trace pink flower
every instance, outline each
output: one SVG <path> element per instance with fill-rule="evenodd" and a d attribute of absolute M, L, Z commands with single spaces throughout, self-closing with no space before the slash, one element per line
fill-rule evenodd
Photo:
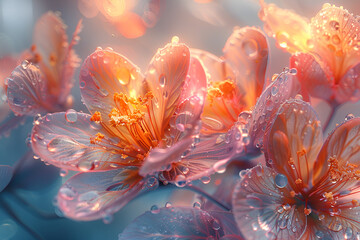
<path fill-rule="evenodd" d="M 265 24 L 264 29 L 271 36 L 275 37 L 279 46 L 292 54 L 290 61 L 290 67 L 298 69 L 298 76 L 304 90 L 314 97 L 323 99 L 335 106 L 350 101 L 358 101 L 360 98 L 360 94 L 359 90 L 360 86 L 359 78 L 360 60 L 360 44 L 358 40 L 358 36 L 360 32 L 360 25 L 357 18 L 341 7 L 340 8 L 326 4 L 311 21 L 298 15 L 292 11 L 279 8 L 273 4 L 267 4 L 262 1 L 262 8 L 259 15 Z"/>
<path fill-rule="evenodd" d="M 80 61 L 72 48 L 78 41 L 78 35 L 81 30 L 81 20 L 79 23 L 69 44 L 67 37 L 65 30 L 66 27 L 59 16 L 52 12 L 48 12 L 41 17 L 37 22 L 34 30 L 33 39 L 33 44 L 29 50 L 23 53 L 19 59 L 24 60 L 12 73 L 5 83 L 5 87 L 9 106 L 17 115 L 34 115 L 63 110 L 68 108 L 72 103 L 72 99 L 70 93 L 73 83 L 73 74 Z"/>
<path fill-rule="evenodd" d="M 156 188 L 157 180 L 153 176 L 161 175 L 160 180 L 175 183 L 181 187 L 185 183 L 185 179 L 206 170 L 195 161 L 183 161 L 183 156 L 189 152 L 199 130 L 199 122 L 206 94 L 206 76 L 199 61 L 191 57 L 187 46 L 178 42 L 178 38 L 174 36 L 173 41 L 155 54 L 144 77 L 138 68 L 126 58 L 109 49 L 98 49 L 85 60 L 80 72 L 80 87 L 83 100 L 92 115 L 71 111 L 49 114 L 39 120 L 39 124 L 34 126 L 32 133 L 32 146 L 35 153 L 43 160 L 60 168 L 83 172 L 69 179 L 61 188 L 58 195 L 58 205 L 67 217 L 82 220 L 90 220 L 108 216 L 122 207 L 141 192 Z"/>
<path fill-rule="evenodd" d="M 264 151 L 268 167 L 264 167 L 260 165 L 240 173 L 241 179 L 234 191 L 233 200 L 233 211 L 239 228 L 247 240 L 260 238 L 275 239 L 355 239 L 360 229 L 358 213 L 360 196 L 359 195 L 359 140 L 360 118 L 349 119 L 334 130 L 323 144 L 323 138 L 321 126 L 316 114 L 310 105 L 299 100 L 291 100 L 284 103 L 267 127 L 264 143 Z"/>

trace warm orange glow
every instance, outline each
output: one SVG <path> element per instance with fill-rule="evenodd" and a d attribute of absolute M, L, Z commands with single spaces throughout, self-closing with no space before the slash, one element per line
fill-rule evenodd
<path fill-rule="evenodd" d="M 146 31 L 146 27 L 141 17 L 138 15 L 134 13 L 130 12 L 126 12 L 115 22 L 113 23 L 115 24 L 117 29 L 124 37 L 129 38 L 137 38 L 144 35 Z"/>

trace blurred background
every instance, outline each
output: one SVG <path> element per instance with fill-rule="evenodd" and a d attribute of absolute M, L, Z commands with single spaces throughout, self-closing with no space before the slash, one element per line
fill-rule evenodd
<path fill-rule="evenodd" d="M 164 46 L 175 35 L 190 47 L 204 49 L 221 57 L 223 46 L 235 26 L 256 26 L 262 29 L 263 23 L 258 19 L 259 3 L 255 0 L 66 0 L 0 0 L 0 58 L 10 54 L 19 54 L 31 46 L 33 27 L 39 17 L 48 11 L 59 11 L 66 26 L 69 38 L 74 31 L 78 20 L 83 19 L 83 27 L 78 45 L 74 47 L 82 61 L 99 46 L 103 48 L 110 47 L 128 58 L 145 72 L 148 64 L 157 49 Z M 181 198 L 171 194 L 172 190 L 157 191 L 138 198 L 114 215 L 114 220 L 107 224 L 100 220 L 91 222 L 77 222 L 61 218 L 41 217 L 33 211 L 38 208 L 47 213 L 54 214 L 53 199 L 60 185 L 71 173 L 62 179 L 55 170 L 56 176 L 50 182 L 44 182 L 41 189 L 28 187 L 16 190 L 18 194 L 26 203 L 8 194 L 2 193 L 12 211 L 28 226 L 44 239 L 117 239 L 117 235 L 137 216 L 150 209 L 152 205 L 164 206 L 169 199 L 175 205 L 191 205 L 195 201 L 192 194 L 187 194 L 182 190 Z M 27 151 L 26 139 L 32 127 L 32 119 L 28 119 L 23 125 L 12 131 L 10 136 L 0 138 L 0 165 L 8 164 L 13 166 Z M 14 218 L 5 207 L 1 206 L 0 213 L 0 239 L 34 239 Z M 318 12 L 326 1 L 300 0 L 277 0 L 272 2 L 281 7 L 295 10 L 300 15 L 310 18 Z M 267 73 L 268 79 L 288 65 L 288 54 L 276 47 L 274 39 L 269 38 L 270 50 L 270 58 Z M 341 122 L 348 113 L 352 113 L 356 116 L 360 115 L 360 104 L 348 103 L 338 110 L 329 128 L 333 128 L 337 122 Z M 72 92 L 74 97 L 74 110 L 88 112 L 81 102 L 78 81 L 80 67 L 74 74 L 75 82 Z M 329 2 L 343 7 L 356 15 L 360 13 L 358 1 L 348 0 L 339 0 Z M 322 121 L 326 119 L 329 108 L 321 101 L 316 108 Z M 43 166 L 43 171 L 52 172 L 51 166 Z M 205 187 L 211 192 L 211 184 Z"/>

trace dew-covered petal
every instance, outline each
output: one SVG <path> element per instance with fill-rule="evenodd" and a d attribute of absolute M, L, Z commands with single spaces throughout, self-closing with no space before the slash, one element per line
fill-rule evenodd
<path fill-rule="evenodd" d="M 188 47 L 185 45 L 174 41 L 178 37 L 174 37 L 173 42 L 168 44 L 163 48 L 158 50 L 150 63 L 146 74 L 145 85 L 145 89 L 153 94 L 154 98 L 149 112 L 152 130 L 154 131 L 156 136 L 159 140 L 163 138 L 171 118 L 180 103 L 182 92 L 186 79 L 190 64 L 190 53 Z"/>
<path fill-rule="evenodd" d="M 221 133 L 209 135 L 202 135 L 192 144 L 191 149 L 183 152 L 180 161 L 174 162 L 170 169 L 162 172 L 161 175 L 167 181 L 175 183 L 179 181 L 189 182 L 203 178 L 209 178 L 210 175 L 216 172 L 224 172 L 227 164 L 237 153 L 242 152 L 243 146 L 241 131 L 235 126 L 226 133 Z"/>
<path fill-rule="evenodd" d="M 88 114 L 75 112 L 73 109 L 65 112 L 49 114 L 35 121 L 35 125 L 32 131 L 32 146 L 34 153 L 44 161 L 56 166 L 60 168 L 79 171 L 85 171 L 108 170 L 114 168 L 119 168 L 130 165 L 134 166 L 138 165 L 136 154 L 136 150 L 123 146 L 119 138 L 115 138 L 108 134 L 106 130 L 99 124 L 90 120 L 91 116 Z"/>
<path fill-rule="evenodd" d="M 29 60 L 39 65 L 43 78 L 47 83 L 49 93 L 59 100 L 59 104 L 64 104 L 70 92 L 72 84 L 72 80 L 74 69 L 80 61 L 72 49 L 73 42 L 69 45 L 66 33 L 66 26 L 58 15 L 52 12 L 46 12 L 37 22 L 34 29 L 33 40 L 33 45 L 31 49 L 32 59 Z M 75 31 L 74 36 L 76 38 L 81 29 L 80 24 Z"/>
<path fill-rule="evenodd" d="M 52 108 L 52 104 L 55 104 L 50 97 L 47 92 L 47 85 L 45 81 L 41 78 L 41 74 L 40 69 L 36 66 L 26 61 L 24 61 L 21 65 L 17 66 L 10 76 L 6 81 L 7 87 L 7 95 L 8 103 L 10 107 L 16 114 L 23 115 L 35 115 L 39 113 L 45 113 Z"/>
<path fill-rule="evenodd" d="M 296 68 L 297 72 L 297 76 L 302 86 L 310 95 L 314 97 L 319 98 L 326 100 L 331 100 L 333 93 L 334 77 L 332 73 L 330 68 L 325 63 L 320 60 L 316 60 L 314 56 L 310 54 L 306 53 L 297 53 L 291 57 L 290 62 L 290 67 Z"/>
<path fill-rule="evenodd" d="M 268 4 L 261 0 L 261 9 L 259 13 L 259 17 L 264 23 L 264 29 L 267 34 L 275 38 L 279 47 L 284 49 L 291 53 L 308 51 L 306 50 L 311 46 L 310 37 L 310 29 L 308 19 L 304 18 L 292 11 L 287 9 L 282 9 L 273 4 Z"/>
<path fill-rule="evenodd" d="M 356 66 L 348 70 L 345 75 L 341 78 L 339 82 L 335 87 L 335 98 L 338 103 L 344 103 L 348 101 L 352 101 L 355 102 L 359 100 L 360 98 L 360 64 L 357 64 Z"/>
<path fill-rule="evenodd" d="M 251 143 L 247 147 L 251 153 L 251 149 L 262 148 L 264 139 L 263 138 L 266 130 L 271 124 L 274 119 L 274 117 L 282 103 L 291 98 L 295 98 L 297 94 L 301 93 L 300 85 L 296 76 L 291 74 L 288 72 L 284 72 L 279 74 L 276 78 L 263 92 L 259 98 L 251 115 L 250 119 L 245 112 L 239 115 L 239 121 L 243 121 L 248 122 L 249 134 L 251 139 Z M 246 115 L 244 118 L 242 115 Z M 243 119 L 246 117 L 248 119 Z"/>
<path fill-rule="evenodd" d="M 226 133 L 233 125 L 236 120 L 239 113 L 246 108 L 243 97 L 240 92 L 236 84 L 236 76 L 231 66 L 224 60 L 206 51 L 195 49 L 191 49 L 191 56 L 199 59 L 203 65 L 207 76 L 209 85 L 208 88 L 208 93 L 205 101 L 204 110 L 202 116 L 202 132 L 207 134 L 216 133 Z"/>
<path fill-rule="evenodd" d="M 333 175 L 334 181 L 340 179 L 349 180 L 348 177 L 350 177 L 350 181 L 345 181 L 350 185 L 359 182 L 356 179 L 351 177 L 353 172 L 359 169 L 360 163 L 360 118 L 351 118 L 350 120 L 346 121 L 335 129 L 327 138 L 322 148 L 314 165 L 314 173 L 313 171 L 314 184 L 322 179 L 326 178 L 326 182 L 330 183 L 330 170 L 333 169 L 329 166 L 332 161 L 335 164 L 333 170 L 338 171 L 339 169 L 339 176 Z M 343 168 L 347 169 L 348 164 L 354 164 L 354 169 L 350 172 L 350 168 L 346 172 Z M 347 190 L 348 185 L 346 186 L 342 184 L 336 190 Z"/>
<path fill-rule="evenodd" d="M 0 165 L 0 192 L 6 188 L 6 187 L 10 182 L 13 176 L 13 168 L 10 166 L 4 165 Z"/>
<path fill-rule="evenodd" d="M 144 78 L 139 69 L 139 68 L 123 56 L 108 48 L 105 50 L 98 49 L 85 60 L 81 68 L 80 75 L 80 88 L 82 97 L 84 102 L 91 114 L 97 112 L 101 113 L 102 123 L 114 136 L 118 136 L 125 144 L 130 142 L 132 138 L 126 126 L 112 126 L 109 115 L 116 106 L 114 99 L 114 93 L 122 93 L 129 97 L 135 98 L 139 97 L 143 97 L 142 86 L 143 80 Z"/>
<path fill-rule="evenodd" d="M 278 172 L 287 176 L 290 184 L 294 190 L 301 189 L 311 184 L 312 168 L 323 142 L 321 126 L 315 111 L 309 104 L 299 100 L 289 100 L 284 103 L 274 117 L 274 121 L 272 125 L 269 129 L 266 137 L 264 141 L 266 159 L 268 164 Z"/>
<path fill-rule="evenodd" d="M 49 165 L 49 166 L 46 165 L 38 159 L 34 159 L 34 154 L 31 150 L 24 154 L 18 162 L 16 167 L 16 173 L 11 181 L 10 186 L 12 188 L 28 190 L 36 190 L 50 188 L 59 178 L 59 169 L 54 166 Z"/>
<path fill-rule="evenodd" d="M 232 34 L 227 41 L 223 50 L 225 61 L 231 65 L 235 72 L 237 85 L 240 90 L 242 95 L 244 95 L 244 99 L 246 107 L 249 108 L 256 104 L 256 100 L 260 95 L 263 89 L 268 58 L 268 46 L 267 41 L 263 33 L 259 29 L 251 27 L 246 27 L 244 28 L 235 28 Z"/>
<path fill-rule="evenodd" d="M 125 228 L 123 232 L 119 236 L 119 240 L 132 239 L 169 239 L 173 240 L 178 239 L 220 239 L 221 237 L 225 237 L 227 229 L 222 224 L 221 219 L 217 219 L 216 217 L 212 216 L 211 212 L 207 212 L 203 210 L 195 208 L 177 207 L 172 207 L 166 208 L 167 207 L 146 212 L 137 218 Z"/>
<path fill-rule="evenodd" d="M 311 21 L 311 32 L 314 45 L 314 50 L 329 66 L 337 79 L 341 78 L 348 70 L 359 63 L 360 45 L 358 40 L 358 36 L 360 33 L 360 24 L 355 17 L 346 10 L 341 7 L 336 7 L 326 3 L 324 6 Z"/>
<path fill-rule="evenodd" d="M 67 217 L 78 220 L 93 220 L 108 217 L 123 207 L 141 192 L 156 189 L 157 185 L 157 182 L 149 181 L 149 182 L 138 175 L 138 169 L 131 167 L 101 172 L 79 173 L 68 180 L 60 189 L 58 193 L 57 200 L 58 207 L 64 214 Z"/>
<path fill-rule="evenodd" d="M 306 218 L 303 207 L 295 205 L 295 200 L 291 195 L 292 188 L 284 181 L 279 181 L 279 174 L 273 169 L 259 165 L 249 170 L 243 170 L 247 171 L 242 177 L 235 188 L 233 195 L 233 213 L 238 226 L 245 239 L 299 239 L 306 227 Z"/>

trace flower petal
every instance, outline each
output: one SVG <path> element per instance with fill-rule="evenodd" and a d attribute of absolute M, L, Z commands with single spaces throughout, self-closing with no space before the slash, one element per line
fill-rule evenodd
<path fill-rule="evenodd" d="M 126 126 L 112 126 L 109 115 L 114 107 L 115 108 L 114 93 L 121 93 L 125 94 L 129 97 L 137 98 L 138 97 L 143 96 L 142 87 L 143 80 L 144 78 L 137 66 L 121 55 L 109 49 L 104 50 L 98 49 L 85 60 L 81 68 L 80 77 L 80 88 L 82 97 L 84 102 L 91 114 L 93 114 L 97 111 L 101 113 L 102 123 L 114 136 L 118 136 L 124 143 L 129 143 L 132 138 Z"/>
<path fill-rule="evenodd" d="M 325 63 L 315 59 L 313 55 L 306 53 L 298 53 L 291 56 L 290 63 L 290 67 L 297 69 L 297 75 L 300 82 L 302 86 L 311 96 L 327 100 L 331 100 L 333 93 L 334 77 L 332 73 L 330 68 Z"/>
<path fill-rule="evenodd" d="M 279 174 L 270 168 L 259 165 L 249 170 L 244 170 L 246 173 L 236 186 L 233 195 L 233 213 L 239 229 L 246 239 L 299 239 L 306 227 L 306 217 L 303 211 L 303 207 L 295 205 L 295 201 L 290 193 L 292 189 L 289 184 L 279 184 L 276 179 Z"/>
<path fill-rule="evenodd" d="M 360 33 L 360 24 L 353 15 L 343 8 L 336 7 L 329 4 L 325 4 L 323 9 L 319 11 L 315 17 L 311 21 L 311 32 L 314 45 L 314 51 L 330 66 L 335 77 L 339 79 L 342 76 L 351 68 L 358 64 L 360 51 L 359 50 L 358 36 Z"/>
<path fill-rule="evenodd" d="M 34 153 L 40 157 L 44 161 L 61 168 L 78 171 L 88 171 L 107 170 L 115 168 L 119 168 L 130 165 L 134 166 L 138 165 L 135 150 L 129 149 L 122 145 L 120 140 L 109 135 L 103 127 L 95 122 L 90 121 L 91 116 L 83 113 L 78 113 L 73 110 L 68 110 L 66 113 L 62 112 L 60 113 L 48 114 L 37 121 L 32 131 L 32 146 Z"/>
<path fill-rule="evenodd" d="M 231 65 L 235 72 L 237 85 L 240 90 L 242 95 L 244 95 L 245 105 L 247 109 L 248 109 L 256 104 L 256 100 L 260 95 L 264 85 L 265 75 L 268 59 L 268 46 L 267 41 L 263 33 L 258 29 L 251 27 L 245 27 L 243 28 L 236 28 L 228 39 L 223 49 L 225 61 Z"/>
<path fill-rule="evenodd" d="M 145 89 L 154 95 L 154 101 L 152 101 L 152 107 L 150 110 L 150 118 L 152 123 L 151 125 L 155 134 L 159 140 L 163 138 L 171 118 L 180 103 L 182 93 L 182 89 L 185 83 L 190 63 L 190 53 L 187 46 L 176 42 L 168 43 L 164 48 L 159 49 L 151 61 L 146 75 L 145 84 Z"/>
<path fill-rule="evenodd" d="M 292 11 L 287 9 L 282 9 L 273 4 L 267 4 L 262 0 L 261 1 L 261 9 L 259 13 L 259 17 L 264 23 L 264 29 L 267 34 L 276 38 L 278 45 L 282 48 L 286 50 L 291 53 L 300 52 L 306 52 L 309 47 L 310 32 L 310 28 L 308 23 L 308 19 L 302 17 L 298 15 Z"/>
<path fill-rule="evenodd" d="M 243 115 L 239 115 L 239 121 L 248 122 L 249 128 L 249 134 L 251 141 L 247 147 L 246 151 L 251 153 L 254 149 L 262 147 L 263 143 L 263 138 L 267 127 L 271 125 L 275 115 L 280 107 L 282 103 L 291 98 L 297 97 L 295 96 L 300 93 L 300 84 L 295 76 L 287 72 L 284 72 L 279 74 L 275 80 L 265 89 L 259 98 L 251 115 L 250 120 L 247 113 L 243 113 L 248 118 L 244 119 Z"/>
<path fill-rule="evenodd" d="M 13 168 L 10 166 L 4 165 L 0 165 L 0 192 L 3 191 L 10 182 L 13 176 Z"/>
<path fill-rule="evenodd" d="M 195 49 L 191 49 L 191 56 L 199 59 L 204 66 L 211 87 L 208 88 L 208 92 L 204 107 L 204 110 L 202 116 L 202 132 L 207 134 L 216 133 L 226 133 L 233 125 L 236 120 L 239 113 L 246 107 L 238 88 L 236 87 L 230 92 L 228 97 L 218 96 L 216 93 L 224 94 L 217 85 L 228 82 L 233 86 L 236 86 L 236 79 L 234 71 L 228 63 L 212 54 L 202 50 Z"/>
<path fill-rule="evenodd" d="M 314 165 L 314 170 L 313 174 L 314 184 L 321 181 L 324 177 L 328 177 L 328 173 L 330 168 L 329 163 L 330 158 L 335 158 L 338 163 L 338 167 L 343 167 L 349 164 L 355 164 L 355 166 L 360 166 L 360 123 L 360 118 L 354 118 L 345 122 L 339 126 L 329 135 L 324 144 L 322 148 Z M 347 181 L 348 184 L 357 184 L 358 181 L 354 179 L 355 180 Z M 330 185 L 335 185 L 330 183 L 331 179 L 329 177 L 327 180 Z M 345 171 L 343 178 L 344 178 L 348 175 Z M 342 189 L 346 188 L 344 185 Z"/>
<path fill-rule="evenodd" d="M 289 183 L 296 192 L 304 186 L 310 186 L 312 178 L 311 180 L 312 167 L 323 143 L 321 126 L 316 114 L 309 104 L 299 100 L 289 100 L 283 104 L 274 118 L 274 122 L 267 132 L 267 136 L 264 140 L 265 147 L 265 154 L 268 164 L 278 172 L 287 176 Z M 296 183 L 299 178 L 303 182 Z"/>
<path fill-rule="evenodd" d="M 179 161 L 182 155 L 190 146 L 194 141 L 192 136 L 199 132 L 200 117 L 202 112 L 206 94 L 206 89 L 207 83 L 205 73 L 200 62 L 195 58 L 191 58 L 190 62 L 190 66 L 187 79 L 183 89 L 181 99 L 183 99 L 174 114 L 170 120 L 170 129 L 168 133 L 166 133 L 166 144 L 167 148 L 161 148 L 159 147 L 152 150 L 145 160 L 140 170 L 140 175 L 145 176 L 166 169 L 169 164 Z"/>
<path fill-rule="evenodd" d="M 225 235 L 220 221 L 212 216 L 211 213 L 196 208 L 174 207 L 162 208 L 146 212 L 137 218 L 125 228 L 123 232 L 119 236 L 119 240 L 132 239 L 206 239 L 210 238 L 219 239 Z"/>
<path fill-rule="evenodd" d="M 344 75 L 336 86 L 335 93 L 335 97 L 336 101 L 340 103 L 344 103 L 348 101 L 352 101 L 355 102 L 359 100 L 360 98 L 360 62 L 359 64 L 352 68 L 347 71 L 345 75 Z"/>
<path fill-rule="evenodd" d="M 51 103 L 54 102 L 50 98 L 47 92 L 47 87 L 46 82 L 41 79 L 41 74 L 39 68 L 32 64 L 27 62 L 25 62 L 15 68 L 15 69 L 7 80 L 7 93 L 8 103 L 10 107 L 16 114 L 23 115 L 35 115 L 39 113 L 45 113 L 52 108 Z"/>
<path fill-rule="evenodd" d="M 140 193 L 146 191 L 154 189 L 157 187 L 157 182 L 147 182 L 137 174 L 138 168 L 124 168 L 122 169 L 113 170 L 102 172 L 79 173 L 71 178 L 60 188 L 57 199 L 58 205 L 60 209 L 65 215 L 67 217 L 78 220 L 93 220 L 106 217 L 114 213 L 120 209 Z"/>
<path fill-rule="evenodd" d="M 49 93 L 57 99 L 65 101 L 71 89 L 72 83 L 72 78 L 75 68 L 79 62 L 79 60 L 71 48 L 73 44 L 72 42 L 69 46 L 65 29 L 65 25 L 59 16 L 52 12 L 46 12 L 37 22 L 34 29 L 33 40 L 33 44 L 31 51 L 33 57 L 31 61 L 38 64 L 44 79 L 46 80 Z M 80 30 L 79 24 L 74 35 L 78 34 Z M 59 101 L 62 105 L 65 102 Z"/>
<path fill-rule="evenodd" d="M 232 160 L 236 153 L 242 152 L 243 146 L 241 134 L 236 125 L 226 133 L 221 133 L 204 136 L 200 135 L 200 138 L 192 145 L 192 149 L 184 152 L 179 162 L 175 162 L 173 166 L 170 170 L 164 171 L 161 173 L 163 178 L 167 181 L 172 182 L 178 182 L 180 176 L 181 181 L 189 182 L 200 179 L 200 178 L 209 176 L 216 172 L 223 172 L 225 169 L 229 161 Z"/>

